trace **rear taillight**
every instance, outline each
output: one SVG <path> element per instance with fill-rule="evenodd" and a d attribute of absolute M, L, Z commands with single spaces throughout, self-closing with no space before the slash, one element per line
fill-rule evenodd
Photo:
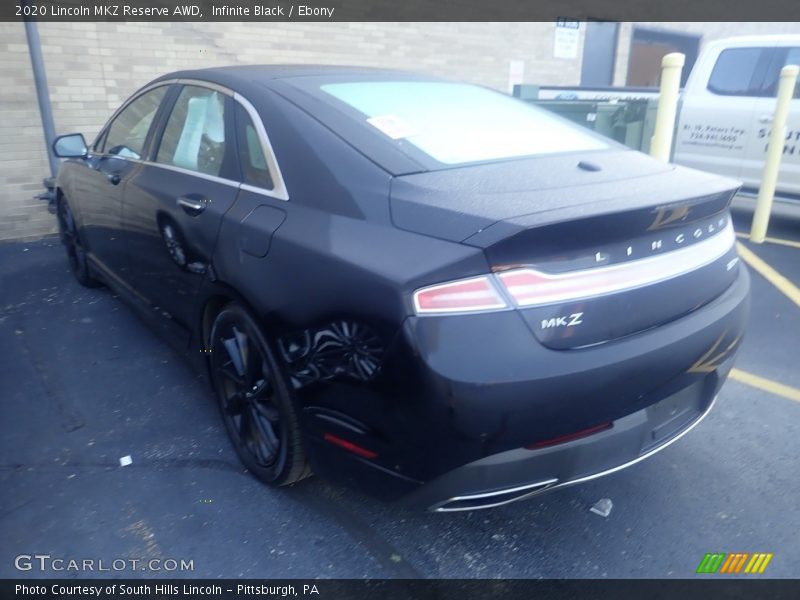
<path fill-rule="evenodd" d="M 518 306 L 542 305 L 563 302 L 587 297 L 596 296 L 641 286 L 649 281 L 652 275 L 646 267 L 642 267 L 640 274 L 629 268 L 619 271 L 597 269 L 559 275 L 548 274 L 532 269 L 516 270 L 500 274 L 498 276 Z"/>
<path fill-rule="evenodd" d="M 414 294 L 414 304 L 415 310 L 418 314 L 441 313 L 451 313 L 496 310 L 507 308 L 507 304 L 495 287 L 491 276 L 483 276 L 420 288 Z"/>
<path fill-rule="evenodd" d="M 522 307 L 560 303 L 620 292 L 653 284 L 688 273 L 718 259 L 730 250 L 735 240 L 733 229 L 730 223 L 716 235 L 702 242 L 659 255 L 609 266 L 592 268 L 557 274 L 551 274 L 528 268 L 511 270 L 497 275 L 517 305 Z"/>
<path fill-rule="evenodd" d="M 499 273 L 430 286 L 417 290 L 414 294 L 414 306 L 417 314 L 472 312 L 504 309 L 512 307 L 527 307 L 561 303 L 621 292 L 653 284 L 691 272 L 720 258 L 731 249 L 735 241 L 734 231 L 730 222 L 718 234 L 701 242 L 658 255 L 611 265 L 560 273 L 548 273 L 532 268 L 517 268 Z M 505 297 L 501 289 L 508 293 Z"/>

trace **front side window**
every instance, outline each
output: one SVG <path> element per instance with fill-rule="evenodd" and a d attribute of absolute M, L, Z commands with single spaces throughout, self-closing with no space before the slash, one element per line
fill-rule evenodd
<path fill-rule="evenodd" d="M 759 89 L 754 89 L 752 83 L 763 49 L 759 48 L 734 48 L 722 51 L 713 69 L 708 84 L 708 90 L 717 95 L 744 96 L 759 96 Z"/>
<path fill-rule="evenodd" d="M 226 147 L 225 116 L 226 96 L 218 91 L 195 86 L 185 86 L 177 99 L 163 133 L 156 158 L 157 162 L 182 168 L 213 176 L 219 176 L 222 168 Z"/>
<path fill-rule="evenodd" d="M 241 105 L 236 103 L 236 118 L 238 150 L 243 182 L 252 185 L 263 188 L 270 189 L 274 187 L 261 141 L 250 115 Z"/>
<path fill-rule="evenodd" d="M 141 159 L 144 146 L 148 132 L 161 102 L 167 90 L 167 86 L 160 86 L 139 96 L 121 111 L 110 125 L 104 138 L 103 152 L 126 158 Z"/>
<path fill-rule="evenodd" d="M 407 143 L 436 161 L 447 165 L 567 152 L 605 149 L 609 146 L 602 139 L 543 110 L 489 89 L 467 84 L 425 81 L 386 81 L 325 84 L 319 89 L 359 112 L 368 124 L 402 147 Z"/>

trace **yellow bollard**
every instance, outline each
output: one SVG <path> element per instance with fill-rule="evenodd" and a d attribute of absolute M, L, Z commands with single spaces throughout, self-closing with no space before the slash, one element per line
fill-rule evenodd
<path fill-rule="evenodd" d="M 786 132 L 786 123 L 790 105 L 800 68 L 796 65 L 787 65 L 782 68 L 780 75 L 774 119 L 768 145 L 761 183 L 751 226 L 750 241 L 761 244 L 765 240 L 778 177 L 781 159 L 784 151 Z"/>
<path fill-rule="evenodd" d="M 662 70 L 659 99 L 658 103 L 654 133 L 651 139 L 650 155 L 665 162 L 669 162 L 673 138 L 678 100 L 680 89 L 680 79 L 685 60 L 685 55 L 681 53 L 671 53 L 664 56 L 662 60 Z"/>

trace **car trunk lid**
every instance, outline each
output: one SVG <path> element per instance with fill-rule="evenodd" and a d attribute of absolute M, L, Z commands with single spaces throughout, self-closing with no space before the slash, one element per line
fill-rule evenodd
<path fill-rule="evenodd" d="M 549 157 L 414 175 L 397 179 L 392 187 L 392 215 L 396 226 L 482 248 L 494 273 L 538 340 L 554 349 L 580 348 L 617 339 L 666 323 L 699 308 L 723 292 L 735 279 L 736 254 L 727 206 L 737 186 L 730 180 L 654 161 L 639 153 L 616 151 L 580 156 Z M 553 283 L 560 294 L 549 295 L 541 292 Z"/>

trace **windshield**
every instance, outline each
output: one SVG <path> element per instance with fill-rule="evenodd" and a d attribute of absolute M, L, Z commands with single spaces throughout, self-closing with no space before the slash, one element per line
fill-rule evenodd
<path fill-rule="evenodd" d="M 518 157 L 576 151 L 600 150 L 608 147 L 601 139 L 544 111 L 500 93 L 472 85 L 446 82 L 390 81 L 323 84 L 320 89 L 363 114 L 367 123 L 391 139 L 409 143 L 436 161 L 449 165 Z"/>

